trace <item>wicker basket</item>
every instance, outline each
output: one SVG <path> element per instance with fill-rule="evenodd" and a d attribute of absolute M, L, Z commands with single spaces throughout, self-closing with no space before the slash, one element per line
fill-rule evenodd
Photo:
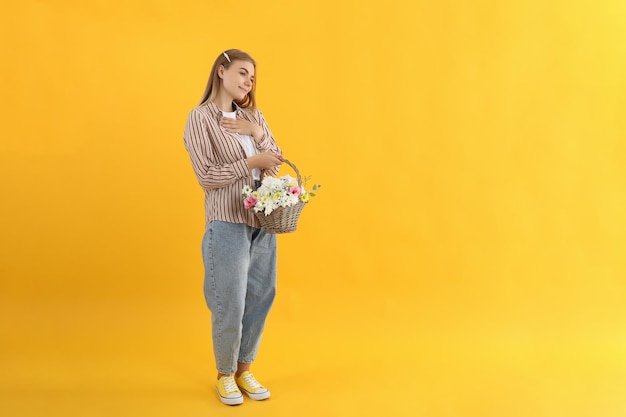
<path fill-rule="evenodd" d="M 297 224 L 301 211 L 307 203 L 300 201 L 296 204 L 288 207 L 280 207 L 274 210 L 268 215 L 261 212 L 255 212 L 255 214 L 260 223 L 262 228 L 268 233 L 276 234 L 293 232 L 296 230 Z M 285 158 L 283 161 L 293 168 L 297 176 L 298 186 L 302 186 L 302 181 L 301 176 L 296 166 Z M 261 182 L 264 176 L 264 171 L 261 172 Z"/>

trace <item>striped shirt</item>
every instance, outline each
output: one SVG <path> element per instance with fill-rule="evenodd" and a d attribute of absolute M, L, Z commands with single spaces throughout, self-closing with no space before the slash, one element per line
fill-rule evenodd
<path fill-rule="evenodd" d="M 246 153 L 235 133 L 226 132 L 219 123 L 223 114 L 215 103 L 209 102 L 192 109 L 189 114 L 184 132 L 184 144 L 190 156 L 194 172 L 204 192 L 206 223 L 217 220 L 233 223 L 243 223 L 253 227 L 261 227 L 253 212 L 243 207 L 242 190 L 245 185 L 253 186 L 253 179 L 246 160 Z M 236 113 L 244 119 L 259 124 L 265 133 L 256 146 L 259 152 L 270 151 L 277 154 L 281 152 L 260 110 L 252 112 L 233 103 Z M 279 167 L 266 170 L 265 175 L 274 176 L 278 173 Z"/>

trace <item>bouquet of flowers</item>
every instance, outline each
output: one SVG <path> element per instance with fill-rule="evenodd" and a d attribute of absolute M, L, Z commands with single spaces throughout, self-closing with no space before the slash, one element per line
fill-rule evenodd
<path fill-rule="evenodd" d="M 274 177 L 265 177 L 257 190 L 253 190 L 250 186 L 243 187 L 244 207 L 247 209 L 252 209 L 257 213 L 261 212 L 267 215 L 271 214 L 276 208 L 293 206 L 300 202 L 307 203 L 311 196 L 315 196 L 315 193 L 307 191 L 304 186 L 298 185 L 297 181 L 288 174 L 278 178 Z M 313 191 L 317 191 L 320 186 L 318 183 L 313 186 Z"/>
<path fill-rule="evenodd" d="M 312 190 L 308 192 L 305 187 L 308 177 L 304 179 L 305 185 L 302 185 L 300 175 L 294 165 L 285 159 L 284 161 L 294 168 L 298 176 L 297 180 L 289 175 L 278 177 L 263 177 L 261 184 L 255 191 L 249 186 L 245 186 L 242 191 L 244 208 L 253 210 L 264 228 L 269 229 L 274 233 L 294 231 L 297 218 L 302 208 L 321 186 L 317 184 L 313 185 Z M 285 228 L 278 222 L 289 223 Z M 276 220 L 272 221 L 273 216 Z"/>

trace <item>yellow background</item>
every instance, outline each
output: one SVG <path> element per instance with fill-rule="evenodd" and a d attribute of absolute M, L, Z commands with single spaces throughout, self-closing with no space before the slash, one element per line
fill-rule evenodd
<path fill-rule="evenodd" d="M 620 0 L 330 1 L 23 1 L 4 1 L 0 21 L 1 63 L 0 188 L 0 416 L 205 416 L 210 415 L 327 416 L 626 416 L 626 80 L 626 3 Z M 273 391 L 271 400 L 230 409 L 220 404 L 213 391 L 214 369 L 210 337 L 210 315 L 203 302 L 200 245 L 204 224 L 202 198 L 181 139 L 187 114 L 201 96 L 214 58 L 227 48 L 242 48 L 258 61 L 258 102 L 287 158 L 324 187 L 303 212 L 297 233 L 279 237 L 279 293 L 254 370 Z"/>

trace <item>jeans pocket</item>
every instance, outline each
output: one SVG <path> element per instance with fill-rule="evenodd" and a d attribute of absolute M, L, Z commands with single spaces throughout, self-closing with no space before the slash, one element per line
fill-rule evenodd
<path fill-rule="evenodd" d="M 252 246 L 252 252 L 271 254 L 276 251 L 276 235 L 264 232 L 262 229 L 258 229 L 253 233 Z"/>

